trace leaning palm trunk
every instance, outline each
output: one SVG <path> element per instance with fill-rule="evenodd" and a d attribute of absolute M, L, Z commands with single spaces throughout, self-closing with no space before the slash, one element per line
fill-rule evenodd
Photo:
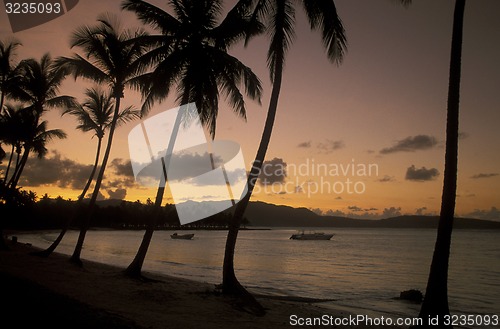
<path fill-rule="evenodd" d="M 9 158 L 8 164 L 6 169 L 4 178 L 3 183 L 5 185 L 7 185 L 8 176 L 10 169 L 10 168 L 12 164 L 13 156 L 15 148 L 15 146 L 13 143 L 11 150 L 11 152 Z"/>
<path fill-rule="evenodd" d="M 22 173 L 26 164 L 27 163 L 30 151 L 30 147 L 29 145 L 25 145 L 25 150 L 22 157 L 18 163 L 9 183 L 9 185 L 12 190 L 16 189 Z"/>
<path fill-rule="evenodd" d="M 456 198 L 458 151 L 459 113 L 460 85 L 463 19 L 465 7 L 465 0 L 457 0 L 455 7 L 452 42 L 449 83 L 446 137 L 446 144 L 445 165 L 441 209 L 436 242 L 424 300 L 419 316 L 426 321 L 429 316 L 439 316 L 440 320 L 439 326 L 444 326 L 443 316 L 449 314 L 447 287 L 448 279 L 448 267 Z"/>
<path fill-rule="evenodd" d="M 166 162 L 162 159 L 163 174 L 161 177 L 154 205 L 154 210 L 152 214 L 139 248 L 132 262 L 125 271 L 126 275 L 133 277 L 140 277 L 144 261 L 155 230 L 161 213 L 161 206 L 167 182 L 167 174 L 170 163 L 170 159 L 172 158 L 174 145 L 177 138 L 182 119 L 182 113 L 180 110 L 175 120 L 167 148 L 166 155 Z M 189 106 L 188 101 L 188 92 L 185 98 L 184 96 L 180 106 Z M 186 114 L 188 110 L 186 107 Z"/>
<path fill-rule="evenodd" d="M 118 118 L 121 99 L 121 93 L 115 91 L 116 96 L 115 97 L 115 108 L 112 122 L 110 127 L 107 145 L 103 158 L 102 162 L 101 167 L 98 174 L 93 192 L 86 211 L 87 211 L 84 221 L 81 227 L 79 237 L 73 253 L 70 260 L 76 264 L 81 265 L 82 263 L 80 258 L 82 249 L 86 234 L 90 226 L 91 219 L 97 199 L 98 195 L 100 189 L 111 150 L 114 132 L 115 130 Z"/>
<path fill-rule="evenodd" d="M 48 248 L 35 254 L 39 256 L 46 257 L 51 255 L 59 245 L 75 218 L 79 213 L 81 204 L 88 190 L 96 172 L 98 164 L 102 142 L 102 137 L 98 138 L 98 142 L 95 160 L 93 168 L 88 180 L 82 192 L 79 197 L 75 206 L 74 213 L 69 216 L 64 226 L 56 239 Z"/>
<path fill-rule="evenodd" d="M 263 164 L 268 147 L 270 142 L 276 114 L 282 81 L 283 66 L 282 65 L 284 53 L 280 53 L 280 58 L 274 69 L 275 73 L 269 107 L 264 129 L 259 147 L 247 181 L 248 190 L 246 194 L 237 205 L 230 224 L 226 242 L 223 269 L 223 276 L 222 289 L 224 294 L 239 295 L 245 297 L 253 301 L 258 313 L 263 313 L 264 311 L 260 305 L 246 289 L 240 284 L 235 275 L 234 268 L 234 256 L 236 243 L 239 230 L 241 223 Z"/>

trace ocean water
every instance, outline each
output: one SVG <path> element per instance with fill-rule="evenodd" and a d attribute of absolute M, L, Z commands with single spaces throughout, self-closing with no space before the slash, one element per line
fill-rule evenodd
<path fill-rule="evenodd" d="M 256 293 L 330 299 L 335 301 L 322 303 L 326 307 L 342 307 L 351 312 L 373 316 L 410 317 L 417 316 L 421 306 L 396 299 L 401 291 L 411 289 L 425 290 L 435 239 L 436 231 L 428 229 L 344 229 L 326 230 L 322 232 L 335 234 L 331 241 L 300 241 L 288 239 L 296 231 L 292 229 L 240 231 L 235 258 L 236 273 L 241 283 Z M 451 252 L 449 278 L 449 301 L 452 314 L 500 314 L 500 231 L 474 230 L 455 230 Z M 193 240 L 174 240 L 170 238 L 171 231 L 156 231 L 143 270 L 217 284 L 221 282 L 221 269 L 226 235 L 226 231 L 191 231 L 196 234 Z M 99 230 L 88 232 L 82 258 L 123 267 L 127 266 L 133 258 L 142 238 L 143 231 L 106 231 Z M 58 233 L 37 233 L 20 236 L 20 240 L 43 248 L 48 246 L 56 237 Z M 56 251 L 70 254 L 76 241 L 78 232 L 70 231 Z"/>

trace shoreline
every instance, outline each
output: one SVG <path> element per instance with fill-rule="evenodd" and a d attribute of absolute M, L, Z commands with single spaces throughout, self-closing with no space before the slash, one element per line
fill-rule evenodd
<path fill-rule="evenodd" d="M 294 314 L 303 317 L 320 317 L 327 314 L 336 318 L 347 317 L 351 314 L 342 310 L 321 307 L 321 301 L 297 297 L 281 297 L 258 295 L 256 297 L 268 313 L 261 317 L 250 314 L 233 298 L 220 295 L 215 289 L 215 285 L 191 280 L 148 272 L 144 272 L 145 276 L 154 280 L 154 282 L 142 281 L 128 278 L 123 275 L 123 268 L 85 260 L 83 269 L 69 263 L 69 256 L 55 253 L 48 258 L 41 258 L 28 254 L 39 249 L 19 242 L 15 244 L 9 244 L 11 251 L 0 251 L 0 282 L 11 290 L 12 300 L 21 299 L 11 304 L 24 308 L 36 300 L 44 304 L 78 305 L 65 312 L 76 312 L 75 318 L 80 318 L 93 323 L 92 328 L 190 328 L 194 327 L 213 328 L 290 328 L 290 316 Z M 17 296 L 15 292 L 27 286 L 33 287 L 26 294 Z M 55 309 L 53 317 L 57 317 L 59 312 Z M 350 326 L 354 328 L 369 328 L 362 326 Z M 34 310 L 27 310 L 28 314 Z M 101 322 L 106 324 L 100 327 Z"/>

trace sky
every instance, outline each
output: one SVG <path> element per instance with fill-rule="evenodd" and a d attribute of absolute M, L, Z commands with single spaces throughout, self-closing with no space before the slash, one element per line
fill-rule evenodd
<path fill-rule="evenodd" d="M 343 62 L 338 66 L 327 61 L 318 32 L 310 30 L 301 8 L 297 7 L 296 36 L 287 56 L 277 116 L 266 160 L 272 172 L 286 167 L 286 175 L 270 175 L 267 184 L 258 184 L 252 200 L 308 208 L 322 214 L 343 215 L 359 218 L 378 218 L 404 214 L 439 214 L 443 175 L 447 88 L 454 1 L 415 0 L 408 9 L 390 0 L 336 0 L 336 6 L 347 33 L 348 49 Z M 500 42 L 499 2 L 495 0 L 467 1 L 464 28 L 460 114 L 459 170 L 456 213 L 460 216 L 500 220 L 500 154 L 498 150 L 500 114 Z M 55 109 L 44 115 L 51 128 L 62 128 L 68 135 L 68 139 L 50 142 L 48 157 L 44 160 L 30 159 L 20 184 L 25 188 L 54 197 L 76 198 L 82 189 L 94 159 L 97 138 L 76 130 L 76 121 Z M 101 12 L 115 12 L 127 29 L 141 26 L 132 13 L 120 12 L 118 1 L 81 0 L 77 6 L 59 18 L 28 30 L 12 33 L 5 11 L 0 11 L 0 40 L 15 37 L 23 43 L 16 60 L 32 57 L 39 59 L 46 51 L 54 57 L 70 55 L 69 37 L 76 27 L 93 24 Z M 251 100 L 246 100 L 247 120 L 243 120 L 232 113 L 227 103 L 221 104 L 217 125 L 216 140 L 230 140 L 239 143 L 247 170 L 251 168 L 264 126 L 271 87 L 266 61 L 268 38 L 264 35 L 253 39 L 247 46 L 237 45 L 230 52 L 253 70 L 262 81 L 263 89 L 262 106 Z M 138 186 L 132 174 L 127 134 L 140 122 L 136 121 L 120 127 L 116 134 L 102 191 L 103 197 L 144 201 L 155 196 L 155 189 Z M 60 92 L 83 100 L 82 94 L 89 82 L 67 78 Z M 151 110 L 150 117 L 176 106 L 174 95 Z M 126 90 L 124 104 L 141 107 L 140 95 Z M 165 0 L 151 0 L 153 4 L 168 10 Z M 205 196 L 197 194 L 192 199 L 199 201 Z M 234 2 L 226 1 L 227 9 Z M 167 195 L 165 202 L 173 200 Z"/>

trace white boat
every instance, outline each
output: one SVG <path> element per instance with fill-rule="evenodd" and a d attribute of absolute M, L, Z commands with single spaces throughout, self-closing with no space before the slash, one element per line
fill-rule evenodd
<path fill-rule="evenodd" d="M 194 234 L 179 234 L 175 233 L 171 235 L 170 235 L 172 239 L 180 239 L 191 240 L 194 236 Z"/>
<path fill-rule="evenodd" d="M 326 234 L 322 232 L 305 233 L 303 230 L 302 232 L 295 234 L 293 234 L 290 238 L 290 239 L 297 240 L 330 240 L 333 236 L 335 234 Z"/>

